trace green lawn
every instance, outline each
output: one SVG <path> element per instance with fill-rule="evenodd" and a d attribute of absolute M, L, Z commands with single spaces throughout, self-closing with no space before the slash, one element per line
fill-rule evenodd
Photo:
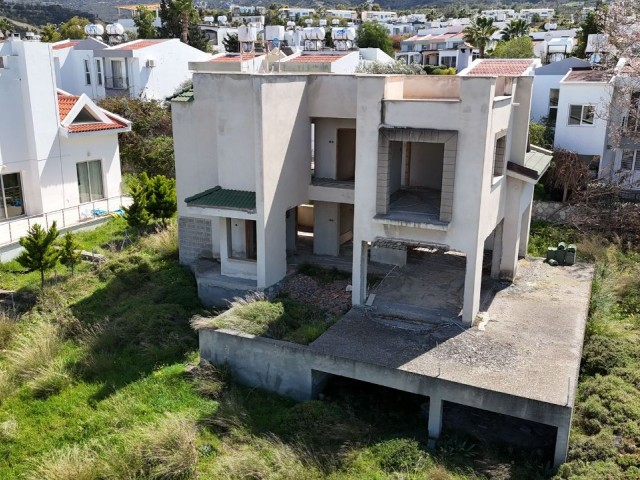
<path fill-rule="evenodd" d="M 197 336 L 188 323 L 195 314 L 206 315 L 198 302 L 193 276 L 175 261 L 175 232 L 153 235 L 122 250 L 105 248 L 109 259 L 97 268 L 85 264 L 73 277 L 58 266 L 59 273 L 40 294 L 37 275 L 16 273 L 11 265 L 2 265 L 0 283 L 37 293 L 35 303 L 23 305 L 18 320 L 8 313 L 0 316 L 0 479 L 196 479 L 314 479 L 452 479 L 503 478 L 542 478 L 543 467 L 532 457 L 502 454 L 493 447 L 452 437 L 445 438 L 436 452 L 425 450 L 425 421 L 399 410 L 393 398 L 377 398 L 373 401 L 338 396 L 330 401 L 297 403 L 282 397 L 235 384 L 225 368 L 198 367 Z M 636 478 L 639 412 L 638 347 L 640 293 L 637 258 L 612 249 L 601 252 L 593 299 L 585 365 L 579 389 L 579 401 L 571 447 L 571 461 L 561 472 L 562 478 Z M 123 235 L 124 225 L 115 220 L 83 238 L 83 248 L 90 250 Z M 500 465 L 501 476 L 491 475 L 487 464 Z"/>

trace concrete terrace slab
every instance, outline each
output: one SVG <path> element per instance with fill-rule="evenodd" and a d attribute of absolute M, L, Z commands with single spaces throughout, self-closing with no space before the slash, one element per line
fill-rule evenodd
<path fill-rule="evenodd" d="M 467 329 L 454 322 L 413 322 L 365 308 L 353 309 L 308 347 L 314 352 L 381 366 L 561 406 L 572 406 L 577 382 L 593 272 L 592 266 L 552 267 L 537 259 L 520 261 L 518 276 L 514 284 L 497 292 L 491 301 L 480 325 Z"/>

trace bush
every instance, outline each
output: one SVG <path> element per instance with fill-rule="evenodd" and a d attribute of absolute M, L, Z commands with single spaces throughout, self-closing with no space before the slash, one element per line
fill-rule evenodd
<path fill-rule="evenodd" d="M 612 369 L 619 367 L 626 367 L 630 365 L 633 358 L 640 358 L 640 352 L 636 345 L 627 338 L 616 337 L 596 334 L 589 337 L 584 346 L 582 362 L 582 373 L 586 375 L 591 375 L 600 374 L 605 375 L 611 372 Z"/>
<path fill-rule="evenodd" d="M 401 438 L 388 440 L 377 444 L 371 449 L 377 458 L 381 468 L 387 472 L 391 473 L 396 472 L 406 472 L 415 471 L 420 464 L 424 461 L 425 456 L 416 440 Z"/>
<path fill-rule="evenodd" d="M 70 269 L 73 276 L 76 267 L 81 261 L 81 257 L 80 246 L 77 242 L 74 235 L 70 232 L 67 232 L 63 238 L 63 242 L 60 251 L 60 263 Z"/>

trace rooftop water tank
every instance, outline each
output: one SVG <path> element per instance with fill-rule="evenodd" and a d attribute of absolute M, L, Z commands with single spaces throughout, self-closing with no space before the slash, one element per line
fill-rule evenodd
<path fill-rule="evenodd" d="M 118 23 L 113 23 L 115 24 L 108 24 L 106 27 L 106 33 L 109 35 L 120 35 L 124 34 L 125 30 L 123 26 L 122 25 Z"/>
<path fill-rule="evenodd" d="M 354 28 L 333 28 L 332 31 L 332 38 L 335 40 L 354 40 L 356 36 L 356 32 Z"/>
<path fill-rule="evenodd" d="M 303 29 L 303 38 L 306 40 L 324 40 L 325 36 L 325 32 L 324 28 L 320 27 L 309 27 Z"/>
<path fill-rule="evenodd" d="M 104 31 L 105 31 L 103 26 L 99 24 L 89 24 L 84 27 L 84 31 L 87 35 L 94 36 L 99 36 L 103 35 Z"/>
<path fill-rule="evenodd" d="M 217 17 L 217 19 L 219 24 L 226 24 L 228 19 L 227 20 L 227 16 L 223 15 L 221 15 Z"/>

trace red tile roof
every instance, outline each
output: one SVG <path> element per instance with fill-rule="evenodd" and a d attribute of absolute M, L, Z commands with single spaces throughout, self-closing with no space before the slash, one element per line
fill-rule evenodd
<path fill-rule="evenodd" d="M 126 128 L 128 125 L 107 112 L 105 112 L 107 116 L 113 123 L 98 122 L 71 124 L 66 127 L 69 133 L 79 133 Z M 57 98 L 58 96 L 59 113 L 61 122 L 65 119 L 80 97 L 59 92 L 58 91 Z"/>
<path fill-rule="evenodd" d="M 481 61 L 469 71 L 468 70 L 467 75 L 476 76 L 522 76 L 531 65 L 533 61 L 529 59 L 525 60 L 513 60 L 509 59 L 499 60 L 486 60 L 481 60 Z"/>
<path fill-rule="evenodd" d="M 208 61 L 211 62 L 240 62 L 240 54 L 228 54 L 223 56 L 214 58 Z M 242 56 L 242 61 L 250 60 L 258 56 L 254 53 L 244 53 Z"/>
<path fill-rule="evenodd" d="M 52 49 L 55 50 L 59 50 L 74 47 L 80 43 L 80 41 L 67 41 L 67 42 L 54 45 L 53 45 Z"/>
<path fill-rule="evenodd" d="M 302 55 L 292 59 L 288 62 L 293 63 L 329 63 L 334 62 L 344 57 L 344 55 L 323 55 L 320 54 L 316 55 Z"/>
<path fill-rule="evenodd" d="M 115 46 L 110 49 L 115 50 L 120 50 L 124 51 L 133 50 L 137 50 L 156 45 L 164 42 L 170 39 L 155 39 L 153 40 L 138 40 L 120 45 L 119 46 Z"/>

